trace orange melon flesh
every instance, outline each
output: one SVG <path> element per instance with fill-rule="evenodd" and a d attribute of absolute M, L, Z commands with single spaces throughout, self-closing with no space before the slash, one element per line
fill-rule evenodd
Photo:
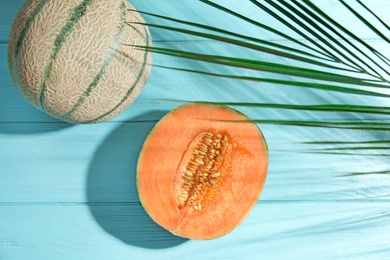
<path fill-rule="evenodd" d="M 155 222 L 176 235 L 192 239 L 213 239 L 227 234 L 240 224 L 256 203 L 262 190 L 266 178 L 268 163 L 267 145 L 263 136 L 256 124 L 248 122 L 248 117 L 230 108 L 203 103 L 190 103 L 179 107 L 166 115 L 153 129 L 144 143 L 138 162 L 137 171 L 137 184 L 139 196 L 142 204 L 146 211 Z M 192 176 L 186 176 L 188 171 L 192 172 Z M 198 154 L 201 148 L 203 155 Z M 197 163 L 194 158 L 198 159 Z"/>

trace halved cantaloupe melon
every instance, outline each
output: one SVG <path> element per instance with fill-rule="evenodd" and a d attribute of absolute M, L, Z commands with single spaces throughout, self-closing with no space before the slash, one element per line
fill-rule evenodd
<path fill-rule="evenodd" d="M 155 222 L 176 235 L 192 239 L 213 239 L 224 235 L 231 231 L 240 224 L 250 211 L 257 201 L 262 190 L 266 177 L 268 165 L 268 154 L 265 139 L 256 124 L 249 122 L 246 116 L 232 109 L 222 106 L 200 103 L 189 103 L 172 110 L 153 129 L 144 143 L 139 157 L 137 169 L 137 184 L 140 200 L 146 211 Z"/>

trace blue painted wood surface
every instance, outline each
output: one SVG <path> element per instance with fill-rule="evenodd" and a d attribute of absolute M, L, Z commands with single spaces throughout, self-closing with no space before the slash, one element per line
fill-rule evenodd
<path fill-rule="evenodd" d="M 165 99 L 313 104 L 329 103 L 388 104 L 388 100 L 383 98 L 355 96 L 260 83 L 237 81 L 180 72 L 154 67 L 149 80 L 141 95 L 131 107 L 111 121 L 96 125 L 71 125 L 52 118 L 34 108 L 18 94 L 8 74 L 7 61 L 7 39 L 13 19 L 24 0 L 1 0 L 0 5 L 0 259 L 173 259 L 177 258 L 196 259 L 390 259 L 390 211 L 389 207 L 390 179 L 389 174 L 354 174 L 354 173 L 389 171 L 389 156 L 376 156 L 384 151 L 371 151 L 367 156 L 318 154 L 314 150 L 333 146 L 307 144 L 306 142 L 329 140 L 338 141 L 360 141 L 390 139 L 388 132 L 380 132 L 259 124 L 269 145 L 270 159 L 269 174 L 262 195 L 252 212 L 238 228 L 224 237 L 209 241 L 192 241 L 173 236 L 152 221 L 140 205 L 135 186 L 136 161 L 143 142 L 150 130 L 161 117 L 179 104 Z M 247 27 L 196 0 L 132 0 L 133 5 L 138 9 L 183 19 L 191 19 L 254 35 L 262 33 L 264 39 L 280 40 L 255 28 Z M 198 38 L 151 29 L 154 45 L 247 57 L 251 57 L 251 53 L 244 50 Z M 327 120 L 364 119 L 367 115 L 340 114 L 236 107 L 253 119 L 288 119 Z M 333 14 L 366 41 L 382 49 L 390 57 L 388 45 L 355 21 L 333 1 L 317 1 L 325 11 Z M 241 71 L 155 55 L 154 64 L 166 66 L 185 66 L 234 73 Z M 278 26 L 272 19 L 242 1 L 231 1 L 227 3 L 249 17 L 262 17 L 263 22 Z M 390 3 L 386 0 L 370 1 L 370 6 L 389 24 Z M 386 122 L 389 118 L 377 115 L 375 119 Z M 143 16 L 149 22 L 155 22 L 155 18 Z M 262 55 L 262 59 L 276 59 Z"/>

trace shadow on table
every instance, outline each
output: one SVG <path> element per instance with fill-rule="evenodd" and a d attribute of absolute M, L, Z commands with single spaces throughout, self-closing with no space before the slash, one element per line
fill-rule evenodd
<path fill-rule="evenodd" d="M 90 165 L 87 182 L 87 195 L 90 211 L 97 222 L 105 231 L 127 244 L 144 248 L 159 249 L 173 247 L 188 241 L 186 239 L 175 236 L 158 225 L 149 217 L 139 202 L 136 186 L 136 167 L 138 156 L 144 141 L 150 131 L 156 123 L 168 111 L 153 111 L 131 119 L 131 123 L 123 123 L 117 128 L 105 139 L 97 150 Z"/>
<path fill-rule="evenodd" d="M 52 117 L 34 107 L 25 100 L 12 85 L 12 83 L 10 83 L 0 87 L 2 88 L 0 100 L 0 134 L 19 135 L 26 135 L 43 133 L 57 131 L 73 126 L 74 125 Z M 3 74 L 0 70 L 0 75 Z"/>

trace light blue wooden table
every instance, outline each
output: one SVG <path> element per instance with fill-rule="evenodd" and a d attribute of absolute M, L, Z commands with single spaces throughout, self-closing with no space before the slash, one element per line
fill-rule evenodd
<path fill-rule="evenodd" d="M 54 119 L 35 109 L 19 95 L 9 76 L 7 64 L 7 40 L 12 21 L 24 0 L 0 0 L 0 259 L 177 259 L 313 259 L 390 259 L 390 174 L 352 174 L 357 173 L 390 171 L 390 156 L 374 156 L 384 151 L 368 151 L 368 155 L 335 155 L 310 152 L 314 149 L 329 148 L 333 146 L 306 144 L 312 141 L 358 141 L 390 139 L 389 132 L 366 131 L 259 124 L 268 142 L 270 158 L 269 173 L 263 193 L 251 213 L 239 227 L 225 237 L 209 241 L 193 241 L 173 236 L 153 222 L 140 205 L 135 184 L 136 161 L 142 144 L 149 131 L 165 113 L 181 103 L 163 99 L 215 101 L 315 104 L 353 102 L 360 104 L 389 105 L 389 99 L 344 94 L 251 82 L 238 81 L 187 73 L 154 67 L 146 87 L 133 105 L 119 116 L 108 122 L 95 125 L 70 125 Z M 263 38 L 278 41 L 277 37 L 247 26 L 195 0 L 132 0 L 133 5 L 138 9 L 183 19 L 195 20 L 252 35 L 262 34 Z M 202 39 L 151 29 L 154 45 L 246 57 L 252 57 L 249 51 Z M 336 120 L 353 119 L 365 119 L 363 115 L 236 107 L 254 119 Z M 338 7 L 336 0 L 318 0 L 320 5 L 367 41 L 386 52 L 390 56 L 388 45 L 350 18 L 347 12 Z M 161 55 L 154 55 L 154 64 L 165 66 L 182 66 L 234 73 L 242 71 L 177 59 Z M 247 17 L 259 17 L 279 29 L 276 23 L 243 0 L 229 1 Z M 390 2 L 385 0 L 367 2 L 389 24 Z M 377 115 L 376 119 L 386 122 L 389 117 Z M 155 18 L 144 16 L 147 22 L 155 22 Z M 264 56 L 260 58 L 271 60 L 276 58 Z"/>

